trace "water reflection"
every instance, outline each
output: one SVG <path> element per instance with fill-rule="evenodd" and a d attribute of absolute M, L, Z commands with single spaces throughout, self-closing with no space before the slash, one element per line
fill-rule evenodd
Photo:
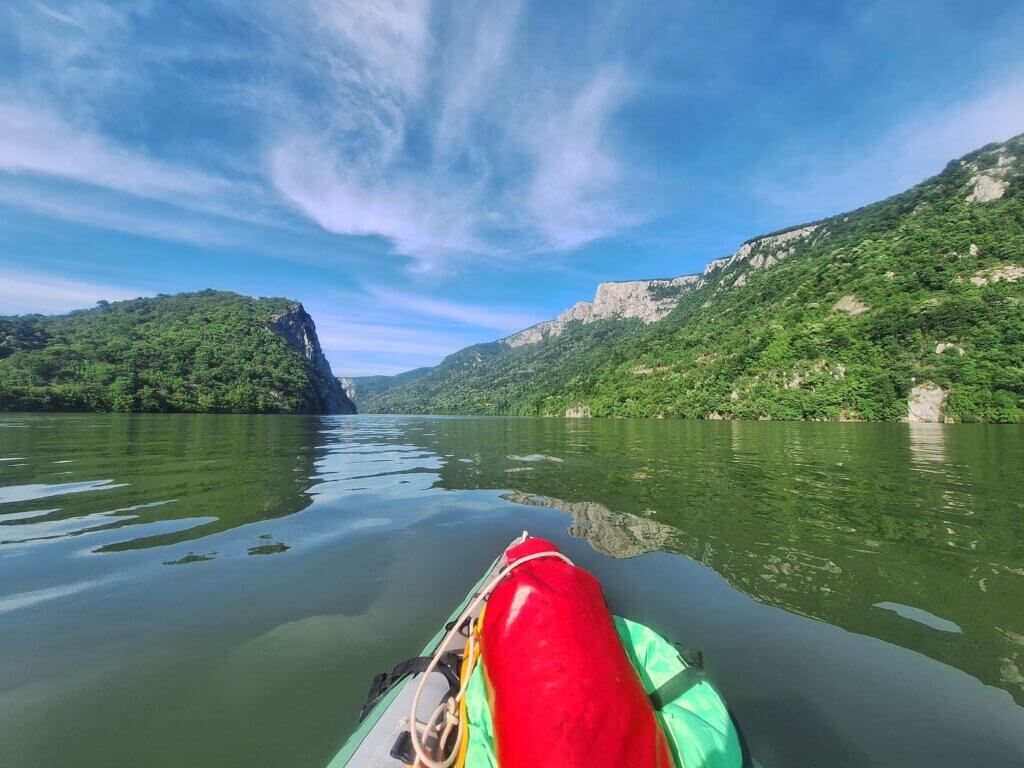
<path fill-rule="evenodd" d="M 293 514 L 310 505 L 319 448 L 316 433 L 319 423 L 312 419 L 256 419 L 248 417 L 156 416 L 89 417 L 68 416 L 17 422 L 21 428 L 4 434 L 5 451 L 31 457 L 24 465 L 3 469 L 2 510 L 0 537 L 5 544 L 32 545 L 82 536 L 90 552 L 110 552 L 163 546 L 185 542 L 257 521 Z M 32 509 L 43 499 L 54 503 L 44 510 Z M 43 482 L 60 475 L 63 482 Z"/>
<path fill-rule="evenodd" d="M 598 552 L 616 558 L 630 558 L 651 552 L 665 550 L 674 530 L 655 521 L 626 513 L 613 512 L 603 505 L 591 502 L 570 502 L 518 492 L 504 494 L 500 497 L 512 503 L 560 510 L 568 514 L 572 520 L 567 531 L 574 537 L 584 539 Z"/>
<path fill-rule="evenodd" d="M 946 449 L 946 438 L 949 431 L 943 424 L 909 423 L 907 427 L 909 434 L 909 445 L 912 463 L 921 471 L 943 471 L 948 461 L 948 457 Z"/>
<path fill-rule="evenodd" d="M 840 717 L 868 726 L 873 710 L 910 728 L 885 702 L 848 703 L 855 680 L 871 680 L 908 711 L 933 706 L 933 683 L 972 711 L 946 710 L 940 740 L 922 730 L 917 749 L 974 748 L 982 712 L 992 716 L 991 755 L 1013 753 L 1017 710 L 1006 695 L 1024 701 L 1024 432 L 1013 428 L 930 425 L 783 424 L 387 417 L 0 416 L 0 717 L 0 731 L 15 733 L 0 749 L 0 765 L 108 765 L 111 744 L 124 744 L 122 764 L 222 766 L 251 740 L 248 762 L 321 766 L 350 726 L 369 675 L 416 651 L 498 548 L 525 527 L 556 539 L 601 576 L 614 604 L 708 650 L 733 700 L 755 721 L 754 736 L 778 764 L 861 765 L 908 741 L 872 735 L 870 749 Z M 783 733 L 779 711 L 804 724 L 803 732 Z M 192 734 L 192 752 L 171 739 L 181 731 Z M 819 742 L 808 741 L 807 723 L 820 723 Z M 56 726 L 65 735 L 62 743 L 48 739 Z M 259 738 L 277 731 L 277 745 Z"/>
<path fill-rule="evenodd" d="M 1004 671 L 1020 651 L 992 622 L 999 615 L 1023 632 L 1024 579 L 1010 577 L 1024 559 L 1023 482 L 1012 467 L 1024 465 L 1021 431 L 937 425 L 840 425 L 725 423 L 590 422 L 568 428 L 557 420 L 436 420 L 426 435 L 411 421 L 405 436 L 449 458 L 441 470 L 438 486 L 449 489 L 514 488 L 503 496 L 509 502 L 558 508 L 570 515 L 569 533 L 586 539 L 603 555 L 630 557 L 656 550 L 683 554 L 711 567 L 737 587 L 766 603 L 920 650 L 1001 687 L 1024 702 L 1024 687 Z M 905 605 L 964 627 L 962 642 L 926 633 L 874 607 L 880 603 Z M 508 473 L 531 453 L 559 460 L 531 462 L 531 473 Z M 979 525 L 975 509 L 984 508 L 984 525 Z M 459 455 L 470 445 L 475 455 Z"/>

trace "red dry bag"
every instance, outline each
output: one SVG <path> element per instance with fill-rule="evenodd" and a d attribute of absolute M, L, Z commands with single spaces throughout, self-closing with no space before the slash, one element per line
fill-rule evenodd
<path fill-rule="evenodd" d="M 641 683 L 622 646 L 598 582 L 589 573 L 558 558 L 540 558 L 519 566 L 494 589 L 485 611 L 481 639 L 498 764 L 503 768 L 672 768 L 670 751 Z M 540 551 L 557 551 L 553 544 L 535 537 L 508 550 L 507 563 Z"/>

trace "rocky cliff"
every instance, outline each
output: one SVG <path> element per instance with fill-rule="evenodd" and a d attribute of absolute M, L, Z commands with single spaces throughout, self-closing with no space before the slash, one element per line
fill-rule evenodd
<path fill-rule="evenodd" d="M 499 340 L 511 348 L 538 343 L 549 337 L 560 335 L 577 323 L 586 324 L 605 319 L 638 319 L 647 325 L 664 319 L 688 293 L 717 281 L 724 287 L 742 287 L 748 278 L 745 273 L 773 267 L 795 252 L 796 244 L 812 236 L 820 228 L 816 223 L 753 239 L 745 243 L 730 256 L 711 261 L 700 275 L 690 274 L 673 278 L 600 283 L 594 301 L 582 301 L 561 313 L 553 320 L 542 322 Z"/>
<path fill-rule="evenodd" d="M 333 414 L 352 414 L 356 412 L 355 406 L 346 393 L 339 381 L 334 375 L 320 345 L 313 319 L 305 310 L 300 302 L 290 306 L 288 310 L 271 318 L 270 325 L 272 331 L 283 339 L 289 346 L 303 357 L 315 401 L 317 412 Z"/>

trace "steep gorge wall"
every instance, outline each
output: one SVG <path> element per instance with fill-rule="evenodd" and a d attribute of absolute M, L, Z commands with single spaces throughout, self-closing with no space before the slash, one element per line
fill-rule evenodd
<path fill-rule="evenodd" d="M 270 327 L 272 331 L 283 339 L 288 345 L 305 359 L 316 411 L 324 413 L 351 414 L 356 412 L 355 406 L 346 394 L 340 383 L 333 373 L 320 345 L 313 319 L 305 310 L 302 304 L 295 304 L 286 312 L 271 319 Z"/>

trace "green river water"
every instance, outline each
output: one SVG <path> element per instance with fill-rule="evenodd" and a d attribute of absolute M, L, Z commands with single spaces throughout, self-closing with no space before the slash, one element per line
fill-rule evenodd
<path fill-rule="evenodd" d="M 323 767 L 350 733 L 372 676 L 418 651 L 503 546 L 523 529 L 547 537 L 600 578 L 612 609 L 704 653 L 708 670 L 736 712 L 755 755 L 767 768 L 787 766 L 1024 766 L 1024 431 L 1020 427 L 478 418 L 95 415 L 0 415 L 0 765 L 6 768 Z"/>

